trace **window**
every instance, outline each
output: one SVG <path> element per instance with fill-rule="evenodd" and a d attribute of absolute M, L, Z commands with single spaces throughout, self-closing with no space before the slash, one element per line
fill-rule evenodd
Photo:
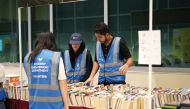
<path fill-rule="evenodd" d="M 190 57 L 190 53 L 185 52 L 190 48 L 189 42 L 190 43 L 188 38 L 190 38 L 189 30 L 190 26 L 190 13 L 189 15 L 190 9 L 190 1 L 186 0 L 156 0 L 154 1 L 153 24 L 153 29 L 160 29 L 161 31 L 161 42 L 162 58 L 162 62 L 161 66 L 166 67 L 190 67 Z M 124 37 L 131 52 L 133 58 L 135 62 L 135 65 L 138 65 L 138 31 L 141 30 L 149 30 L 148 26 L 149 26 L 148 22 L 149 18 L 148 12 L 149 6 L 149 1 L 145 0 L 135 0 L 131 1 L 121 0 L 115 1 L 117 0 L 110 0 L 109 3 L 109 25 L 111 32 L 114 36 L 119 36 Z"/>
<path fill-rule="evenodd" d="M 189 40 L 190 35 L 189 31 L 190 31 L 190 0 L 155 0 L 153 10 L 154 8 L 153 17 L 153 29 L 161 29 L 162 61 L 162 67 L 190 67 L 190 53 L 186 52 L 190 49 L 190 38 Z M 54 33 L 58 44 L 58 48 L 63 51 L 68 48 L 68 40 L 71 34 L 75 32 L 78 32 L 82 34 L 86 44 L 87 48 L 91 50 L 92 56 L 94 56 L 95 47 L 96 39 L 93 32 L 94 26 L 97 22 L 103 22 L 104 18 L 104 0 L 88 0 L 86 1 L 76 2 L 60 4 L 54 4 Z M 108 23 L 110 31 L 113 36 L 119 36 L 124 38 L 132 55 L 136 65 L 138 66 L 138 30 L 148 30 L 148 16 L 149 0 L 108 0 Z M 8 0 L 1 0 L 0 3 L 0 59 L 1 62 L 18 62 L 18 36 L 17 1 Z M 32 46 L 34 49 L 34 43 L 36 39 L 36 33 L 44 31 L 49 31 L 49 5 L 42 6 L 32 7 L 31 11 L 32 17 Z M 22 8 L 22 39 L 23 47 L 23 57 L 27 52 L 28 31 L 27 29 L 28 25 L 27 20 L 27 8 Z"/>
<path fill-rule="evenodd" d="M 18 62 L 18 48 L 17 43 L 18 45 L 17 26 L 17 18 L 16 1 L 12 0 L 1 0 L 0 3 L 0 36 L 0 62 Z"/>
<path fill-rule="evenodd" d="M 148 1 L 146 0 L 130 0 L 132 1 L 126 0 L 109 0 L 109 6 L 108 4 L 109 10 L 109 16 L 108 21 L 110 30 L 112 35 L 117 36 L 123 37 L 124 38 L 131 53 L 133 59 L 135 63 L 136 66 L 138 62 L 138 31 L 140 30 L 144 30 L 148 29 L 148 22 L 145 22 L 145 24 L 139 26 L 134 23 L 141 22 L 142 22 L 140 17 L 140 20 L 136 19 L 135 15 L 137 15 L 136 13 L 143 11 L 147 11 L 148 9 Z M 148 21 L 148 17 L 144 19 Z"/>
<path fill-rule="evenodd" d="M 94 56 L 96 39 L 94 36 L 93 29 L 96 23 L 99 22 L 103 22 L 103 0 L 89 0 L 85 1 L 79 2 L 60 4 L 55 6 L 55 28 L 54 30 L 57 38 L 58 46 L 63 52 L 66 49 L 68 49 L 68 40 L 71 34 L 75 32 L 81 33 L 86 44 L 86 46 L 91 52 L 92 56 Z"/>

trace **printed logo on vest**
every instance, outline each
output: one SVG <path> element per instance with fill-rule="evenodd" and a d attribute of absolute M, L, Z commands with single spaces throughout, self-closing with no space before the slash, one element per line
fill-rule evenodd
<path fill-rule="evenodd" d="M 43 58 L 38 58 L 38 61 L 42 61 Z"/>

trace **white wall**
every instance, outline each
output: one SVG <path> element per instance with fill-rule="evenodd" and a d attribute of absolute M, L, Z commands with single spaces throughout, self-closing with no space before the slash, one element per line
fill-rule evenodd
<path fill-rule="evenodd" d="M 190 69 L 188 68 L 160 68 L 156 67 L 158 68 L 153 68 L 152 79 L 152 87 L 157 87 L 174 88 L 186 87 L 190 88 Z M 126 75 L 126 82 L 132 84 L 130 85 L 139 86 L 143 86 L 148 87 L 148 67 L 132 67 Z"/>
<path fill-rule="evenodd" d="M 5 76 L 8 75 L 12 74 L 16 75 L 20 75 L 20 73 L 19 64 L 17 63 L 0 63 L 4 66 L 5 70 Z M 27 80 L 27 78 L 26 74 L 24 70 L 24 68 L 22 69 L 23 75 L 23 80 Z"/>
<path fill-rule="evenodd" d="M 172 88 L 176 88 L 185 87 L 190 88 L 190 72 L 189 74 L 185 73 L 175 73 L 161 72 L 163 73 L 155 72 L 157 73 L 153 73 L 152 78 L 152 87 L 159 87 Z M 148 87 L 148 71 L 147 73 L 143 72 L 131 72 L 126 74 L 127 76 L 126 82 L 132 84 L 130 85 L 139 86 Z"/>

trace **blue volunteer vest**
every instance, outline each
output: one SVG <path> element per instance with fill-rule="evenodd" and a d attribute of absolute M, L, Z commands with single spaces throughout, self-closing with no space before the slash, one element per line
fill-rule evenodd
<path fill-rule="evenodd" d="M 119 57 L 119 49 L 120 37 L 115 37 L 113 40 L 113 41 L 110 48 L 106 59 L 104 59 L 103 51 L 102 50 L 101 43 L 99 42 L 97 42 L 96 49 L 96 53 L 97 59 L 99 66 L 99 75 L 98 84 L 103 84 L 105 82 L 112 84 L 117 83 L 121 83 L 119 82 L 125 81 L 125 75 L 123 75 L 119 73 L 119 69 L 123 64 L 123 60 L 120 60 Z"/>
<path fill-rule="evenodd" d="M 70 83 L 75 83 L 81 81 L 84 77 L 85 72 L 86 74 L 86 63 L 87 49 L 85 49 L 82 54 L 79 55 L 76 62 L 75 67 L 76 68 L 72 68 L 72 65 L 71 64 L 69 51 L 67 49 L 64 53 L 64 61 L 66 73 L 67 78 L 67 82 Z"/>
<path fill-rule="evenodd" d="M 0 88 L 0 101 L 1 101 L 5 100 L 7 96 L 5 90 L 2 88 Z"/>
<path fill-rule="evenodd" d="M 62 96 L 58 83 L 58 72 L 60 57 L 61 53 L 48 50 L 42 50 L 35 58 L 34 62 L 27 62 L 27 58 L 28 59 L 30 53 L 25 57 L 24 62 L 24 66 L 28 76 L 29 80 L 29 96 L 30 94 L 29 101 L 29 109 L 63 109 L 64 106 L 63 101 L 61 96 Z"/>

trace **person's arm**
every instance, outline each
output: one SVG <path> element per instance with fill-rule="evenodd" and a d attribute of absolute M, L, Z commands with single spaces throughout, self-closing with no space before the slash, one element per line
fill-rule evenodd
<path fill-rule="evenodd" d="M 84 83 L 85 84 L 94 82 L 93 81 L 93 79 L 99 68 L 99 65 L 97 60 L 96 51 L 95 52 L 95 57 L 92 70 L 90 76 Z"/>
<path fill-rule="evenodd" d="M 59 80 L 59 84 L 62 95 L 62 98 L 64 102 L 64 109 L 69 109 L 69 98 L 67 88 L 67 81 L 65 80 Z"/>
<path fill-rule="evenodd" d="M 90 83 L 92 83 L 94 77 L 98 70 L 99 66 L 97 62 L 95 60 L 93 66 L 92 71 L 89 78 L 85 81 L 85 84 Z"/>
<path fill-rule="evenodd" d="M 133 65 L 133 61 L 129 50 L 127 46 L 126 47 L 126 43 L 124 39 L 122 38 L 121 37 L 120 44 L 120 54 L 122 57 L 123 58 L 126 60 L 127 60 L 125 64 L 122 66 L 121 66 L 119 70 L 121 74 L 125 74 L 127 71 L 129 67 Z"/>
<path fill-rule="evenodd" d="M 60 58 L 59 69 L 59 76 L 58 74 L 59 86 L 62 94 L 62 98 L 64 102 L 64 109 L 69 109 L 69 99 L 67 87 L 66 75 L 64 67 L 63 60 L 64 59 Z"/>
<path fill-rule="evenodd" d="M 93 65 L 92 57 L 89 50 L 87 51 L 86 64 L 86 72 L 83 79 L 82 78 L 82 82 L 85 82 L 89 77 L 91 73 Z"/>
<path fill-rule="evenodd" d="M 128 58 L 127 62 L 122 66 L 121 66 L 119 70 L 121 74 L 123 74 L 127 73 L 128 68 L 132 66 L 133 65 L 133 61 L 132 58 Z"/>

